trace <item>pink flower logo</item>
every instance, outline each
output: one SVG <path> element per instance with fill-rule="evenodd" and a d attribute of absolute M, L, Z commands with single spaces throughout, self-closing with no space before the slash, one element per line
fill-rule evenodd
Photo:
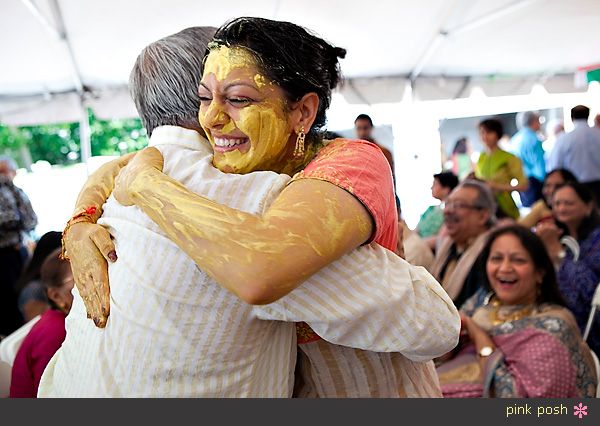
<path fill-rule="evenodd" d="M 578 404 L 580 405 L 575 405 L 574 408 L 574 415 L 579 417 L 580 420 L 581 418 L 582 420 L 583 416 L 587 416 L 587 405 L 585 406 L 581 403 Z"/>

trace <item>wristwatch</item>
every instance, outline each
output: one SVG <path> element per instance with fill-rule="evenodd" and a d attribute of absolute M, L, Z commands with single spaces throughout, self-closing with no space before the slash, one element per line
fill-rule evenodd
<path fill-rule="evenodd" d="M 478 351 L 478 355 L 483 358 L 486 357 L 490 356 L 494 351 L 495 350 L 494 347 L 490 346 L 484 346 Z"/>

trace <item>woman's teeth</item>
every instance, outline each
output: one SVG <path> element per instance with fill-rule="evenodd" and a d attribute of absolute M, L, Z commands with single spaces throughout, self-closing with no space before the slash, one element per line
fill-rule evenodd
<path fill-rule="evenodd" d="M 233 147 L 244 144 L 247 140 L 247 138 L 236 139 L 230 138 L 215 138 L 214 141 L 215 145 L 219 147 Z"/>

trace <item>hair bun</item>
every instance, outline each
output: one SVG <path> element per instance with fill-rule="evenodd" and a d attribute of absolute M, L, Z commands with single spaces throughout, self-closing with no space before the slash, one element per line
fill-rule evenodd
<path fill-rule="evenodd" d="M 346 49 L 338 47 L 333 47 L 333 54 L 334 54 L 336 58 L 340 58 L 341 59 L 345 58 L 347 52 Z"/>

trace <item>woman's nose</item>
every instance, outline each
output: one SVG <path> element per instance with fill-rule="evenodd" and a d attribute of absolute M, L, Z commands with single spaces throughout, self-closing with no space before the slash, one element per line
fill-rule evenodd
<path fill-rule="evenodd" d="M 228 122 L 229 118 L 218 101 L 213 100 L 208 107 L 205 113 L 200 115 L 200 119 L 203 125 L 207 127 L 215 128 L 219 128 L 224 126 Z"/>
<path fill-rule="evenodd" d="M 511 259 L 505 258 L 507 259 L 503 259 L 500 265 L 500 270 L 503 271 L 507 271 L 511 270 L 513 265 L 512 264 L 510 260 Z"/>

